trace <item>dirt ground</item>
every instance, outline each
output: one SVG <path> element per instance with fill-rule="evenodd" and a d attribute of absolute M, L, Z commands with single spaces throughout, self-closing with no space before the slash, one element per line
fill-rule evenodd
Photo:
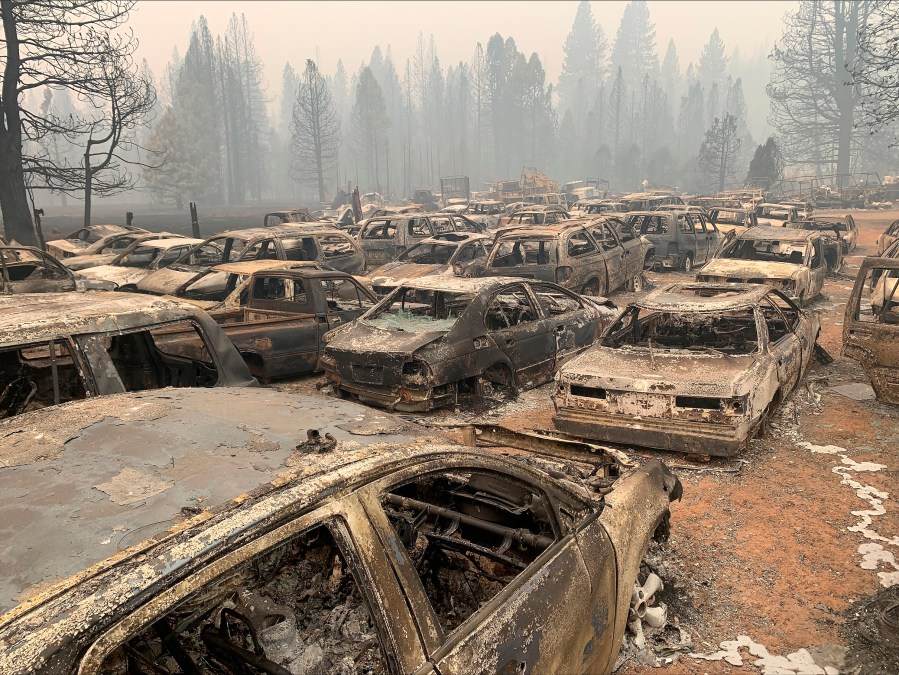
<path fill-rule="evenodd" d="M 843 311 L 861 256 L 874 254 L 877 235 L 899 215 L 897 211 L 853 212 L 860 229 L 860 244 L 840 274 L 829 277 L 822 297 L 810 306 L 821 314 L 821 344 L 837 359 L 827 367 L 814 362 L 802 384 L 776 413 L 772 430 L 739 459 L 701 462 L 675 455 L 657 453 L 677 470 L 684 485 L 684 500 L 672 506 L 671 539 L 653 558 L 653 565 L 665 580 L 669 622 L 681 628 L 692 646 L 674 653 L 676 663 L 664 667 L 665 673 L 788 673 L 825 672 L 803 664 L 801 655 L 780 659 L 780 671 L 772 665 L 751 666 L 757 657 L 744 648 L 731 662 L 701 660 L 681 652 L 713 653 L 722 642 L 747 636 L 777 657 L 822 645 L 853 646 L 853 605 L 892 583 L 899 584 L 899 508 L 892 499 L 899 491 L 899 409 L 870 400 L 857 401 L 835 392 L 834 386 L 868 382 L 859 365 L 841 356 Z M 446 410 L 415 418 L 428 424 L 490 420 L 517 429 L 552 429 L 549 384 L 491 410 Z M 200 209 L 203 234 L 259 222 L 264 206 L 206 217 Z M 186 211 L 158 215 L 136 213 L 135 224 L 152 229 L 190 230 Z M 77 227 L 77 213 L 45 218 L 47 233 Z M 314 392 L 319 376 L 276 384 L 278 388 Z M 651 669 L 630 659 L 618 672 L 628 675 Z M 649 275 L 657 285 L 683 277 L 670 273 Z M 115 207 L 121 218 L 95 217 L 94 222 L 124 222 L 124 207 Z M 863 672 L 899 673 L 898 662 Z M 611 298 L 623 306 L 629 297 L 622 293 Z M 854 662 L 865 664 L 864 652 Z"/>

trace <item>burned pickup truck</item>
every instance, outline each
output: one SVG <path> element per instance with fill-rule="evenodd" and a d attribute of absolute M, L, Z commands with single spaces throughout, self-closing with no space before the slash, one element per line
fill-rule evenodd
<path fill-rule="evenodd" d="M 330 330 L 354 320 L 378 302 L 377 297 L 349 275 L 338 271 L 306 268 L 258 271 L 251 275 L 246 286 L 246 301 L 242 306 L 209 312 L 238 350 L 252 373 L 260 382 L 319 371 L 319 358 L 324 336 Z"/>
<path fill-rule="evenodd" d="M 350 673 L 454 675 L 473 673 L 609 673 L 618 655 L 642 558 L 652 538 L 667 535 L 670 503 L 683 493 L 678 479 L 658 460 L 616 476 L 611 465 L 564 465 L 527 452 L 514 455 L 432 441 L 416 426 L 347 402 L 262 389 L 175 390 L 109 396 L 104 407 L 78 402 L 0 422 L 0 561 L 0 671 L 6 675 L 102 675 L 242 673 Z"/>
<path fill-rule="evenodd" d="M 614 305 L 606 301 L 582 297 L 555 284 L 515 278 L 496 277 L 479 279 L 427 277 L 405 282 L 352 325 L 333 331 L 326 336 L 327 344 L 321 363 L 336 392 L 363 402 L 403 411 L 419 411 L 455 404 L 463 394 L 472 393 L 490 398 L 513 396 L 520 389 L 536 386 L 550 380 L 555 368 L 590 345 L 614 313 Z"/>
<path fill-rule="evenodd" d="M 724 247 L 717 257 L 699 270 L 696 276 L 697 281 L 721 283 L 763 283 L 783 291 L 801 306 L 819 295 L 823 287 L 828 266 L 825 256 L 826 240 L 820 233 L 781 227 L 759 226 L 748 230 Z M 831 251 L 842 260 L 841 248 Z"/>
<path fill-rule="evenodd" d="M 820 329 L 817 314 L 803 312 L 782 293 L 763 285 L 689 283 L 668 285 L 637 300 L 626 309 L 596 345 L 560 369 L 553 399 L 556 409 L 554 423 L 561 431 L 581 437 L 683 452 L 730 456 L 746 447 L 772 410 L 795 389 L 811 359 Z"/>
<path fill-rule="evenodd" d="M 899 258 L 867 258 L 862 262 L 851 294 L 847 302 L 843 328 L 843 351 L 846 356 L 859 362 L 869 378 L 878 400 L 899 406 Z"/>
<path fill-rule="evenodd" d="M 197 308 L 180 302 L 115 292 L 49 293 L 0 296 L 0 417 L 7 417 L 53 404 L 126 391 L 138 391 L 173 386 L 190 387 L 247 386 L 256 384 L 235 348 L 214 321 Z M 188 346 L 192 356 L 183 355 Z"/>

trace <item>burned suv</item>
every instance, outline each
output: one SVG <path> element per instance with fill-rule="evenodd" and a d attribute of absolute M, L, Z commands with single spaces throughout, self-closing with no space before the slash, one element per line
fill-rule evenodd
<path fill-rule="evenodd" d="M 613 305 L 577 295 L 554 284 L 511 278 L 472 279 L 426 277 L 406 282 L 354 322 L 325 335 L 328 344 L 320 361 L 337 393 L 357 398 L 361 401 L 402 411 L 421 411 L 457 403 L 460 393 L 474 393 L 484 396 L 513 396 L 517 391 L 547 382 L 560 364 L 590 345 L 614 313 Z"/>
<path fill-rule="evenodd" d="M 628 214 L 628 224 L 653 244 L 653 253 L 650 263 L 653 268 L 676 269 L 689 273 L 697 263 L 703 263 L 713 258 L 718 249 L 722 236 L 715 225 L 703 213 L 680 211 L 642 211 Z"/>
<path fill-rule="evenodd" d="M 517 228 L 504 231 L 494 244 L 487 261 L 483 276 L 516 276 L 554 282 L 587 295 L 603 296 L 623 286 L 635 291 L 642 287 L 642 275 L 652 245 L 622 222 L 614 218 L 600 217 L 585 221 L 572 221 L 551 226 L 538 226 Z"/>

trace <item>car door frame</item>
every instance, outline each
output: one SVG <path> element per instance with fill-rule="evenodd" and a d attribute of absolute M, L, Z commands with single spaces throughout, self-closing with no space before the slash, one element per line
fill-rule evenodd
<path fill-rule="evenodd" d="M 468 457 L 450 456 L 438 462 L 434 460 L 401 470 L 371 483 L 358 492 L 359 500 L 380 540 L 382 549 L 389 559 L 404 591 L 429 659 L 415 673 L 438 673 L 442 675 L 464 675 L 469 670 L 453 670 L 440 662 L 457 649 L 473 658 L 476 654 L 465 650 L 464 643 L 477 640 L 484 628 L 504 610 L 519 614 L 522 603 L 513 602 L 515 596 L 538 596 L 526 587 L 535 585 L 535 578 L 569 547 L 575 551 L 589 586 L 591 569 L 584 553 L 585 544 L 595 560 L 596 549 L 607 552 L 611 559 L 605 570 L 614 571 L 611 591 L 612 605 L 607 613 L 608 636 L 614 640 L 614 625 L 617 612 L 617 556 L 609 536 L 599 521 L 601 510 L 590 511 L 568 526 L 562 516 L 563 503 L 571 513 L 583 513 L 587 505 L 571 495 L 565 495 L 551 484 L 521 467 L 504 466 L 502 471 L 486 459 L 478 461 Z M 503 480 L 522 483 L 543 495 L 549 508 L 555 542 L 541 553 L 508 584 L 451 631 L 445 631 L 426 593 L 423 583 L 380 502 L 381 495 L 423 475 L 453 471 L 466 471 L 499 475 Z M 505 673 L 507 663 L 497 663 L 498 672 Z M 583 658 L 593 655 L 585 647 Z M 487 649 L 498 648 L 502 645 L 488 644 Z M 594 541 L 587 541 L 587 535 L 593 535 Z M 511 672 L 532 672 L 527 670 L 516 670 Z"/>
<path fill-rule="evenodd" d="M 517 388 L 529 382 L 539 383 L 548 380 L 543 375 L 551 377 L 555 358 L 555 339 L 551 323 L 543 314 L 542 308 L 530 291 L 525 281 L 505 285 L 492 291 L 484 303 L 484 315 L 489 309 L 491 304 L 496 297 L 505 293 L 515 293 L 520 288 L 535 315 L 535 320 L 500 329 L 489 330 L 485 327 L 485 333 L 493 342 L 507 360 L 511 370 L 514 386 Z M 544 350 L 546 354 L 544 358 L 533 359 L 517 367 L 515 361 L 525 359 L 513 359 L 513 355 L 521 351 L 527 352 L 529 346 L 521 343 L 531 343 L 530 348 L 539 348 L 541 341 L 545 341 Z M 529 328 L 535 333 L 527 335 L 528 324 L 536 324 Z"/>
<path fill-rule="evenodd" d="M 354 492 L 296 517 L 272 529 L 261 531 L 248 541 L 221 551 L 194 570 L 102 630 L 78 659 L 78 675 L 99 675 L 105 660 L 115 649 L 170 612 L 189 596 L 201 589 L 211 580 L 221 578 L 237 567 L 275 547 L 319 526 L 327 527 L 364 598 L 390 673 L 409 673 L 427 658 L 417 633 L 417 624 L 406 604 L 405 594 L 392 570 L 390 557 L 381 547 L 362 544 L 378 541 L 377 534 L 357 496 Z"/>
<path fill-rule="evenodd" d="M 585 301 L 576 293 L 563 287 L 545 282 L 536 281 L 528 285 L 528 290 L 532 295 L 536 304 L 544 309 L 537 295 L 541 287 L 545 287 L 548 291 L 564 295 L 578 302 L 580 309 L 555 316 L 544 311 L 544 315 L 553 323 L 555 344 L 554 372 L 565 361 L 587 349 L 595 340 L 598 330 L 591 312 L 587 307 Z M 586 341 L 587 335 L 592 335 L 593 339 Z M 565 347 L 570 344 L 570 348 Z M 571 316 L 575 314 L 580 316 Z"/>
<path fill-rule="evenodd" d="M 797 385 L 804 369 L 803 348 L 802 342 L 796 331 L 796 326 L 791 326 L 777 305 L 769 302 L 769 306 L 775 310 L 787 329 L 786 334 L 776 341 L 773 339 L 762 308 L 767 297 L 759 302 L 759 308 L 762 320 L 765 326 L 767 350 L 768 354 L 772 357 L 777 375 L 778 387 L 780 393 L 779 400 L 783 400 Z M 793 367 L 793 373 L 788 372 Z M 795 368 L 791 365 L 795 362 Z M 798 316 L 802 316 L 801 311 Z"/>

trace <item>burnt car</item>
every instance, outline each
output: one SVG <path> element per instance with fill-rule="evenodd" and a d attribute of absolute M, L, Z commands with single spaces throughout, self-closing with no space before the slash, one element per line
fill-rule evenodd
<path fill-rule="evenodd" d="M 758 225 L 758 221 L 754 209 L 743 207 L 729 207 L 715 206 L 708 209 L 708 215 L 709 219 L 721 233 L 726 235 L 730 232 L 734 232 L 735 236 L 743 233 L 748 229 Z"/>
<path fill-rule="evenodd" d="M 790 204 L 768 203 L 761 203 L 754 208 L 759 226 L 782 226 L 787 222 L 800 220 L 800 211 L 798 206 Z"/>
<path fill-rule="evenodd" d="M 263 218 L 263 227 L 275 227 L 289 223 L 300 223 L 313 222 L 315 220 L 307 208 L 296 208 L 298 209 L 269 212 L 265 214 Z"/>
<path fill-rule="evenodd" d="M 422 411 L 457 403 L 461 394 L 508 397 L 520 390 L 545 383 L 561 363 L 591 345 L 612 314 L 614 305 L 579 296 L 554 284 L 513 278 L 425 278 L 405 282 L 354 323 L 329 333 L 321 363 L 336 392 L 368 403 L 403 411 Z"/>
<path fill-rule="evenodd" d="M 683 205 L 684 201 L 681 197 L 667 192 L 645 192 L 643 193 L 633 193 L 620 197 L 618 201 L 624 205 L 624 210 L 629 212 L 644 211 L 650 211 L 660 206 L 671 205 Z"/>
<path fill-rule="evenodd" d="M 203 241 L 199 239 L 185 238 L 173 238 L 138 240 L 113 258 L 108 264 L 102 264 L 77 271 L 76 278 L 80 279 L 111 282 L 116 290 L 135 290 L 138 282 L 153 272 L 167 267 Z"/>
<path fill-rule="evenodd" d="M 4 514 L 0 552 L 5 572 L 0 582 L 0 669 L 4 675 L 234 673 L 354 673 L 452 675 L 471 673 L 611 672 L 624 634 L 641 560 L 652 539 L 667 536 L 670 504 L 683 493 L 679 480 L 658 460 L 621 473 L 601 454 L 580 468 L 524 451 L 513 456 L 434 441 L 412 424 L 350 403 L 269 390 L 175 390 L 109 397 L 106 409 L 82 401 L 0 423 L 0 506 Z M 41 532 L 41 536 L 26 539 L 21 532 Z"/>
<path fill-rule="evenodd" d="M 834 241 L 828 246 L 840 246 L 842 255 L 848 254 L 857 247 L 859 231 L 852 215 L 846 214 L 842 216 L 823 216 L 817 215 L 797 221 L 789 222 L 784 225 L 789 228 L 820 232 Z M 837 255 L 829 256 L 825 250 L 825 258 L 836 260 Z"/>
<path fill-rule="evenodd" d="M 416 244 L 436 235 L 452 231 L 472 231 L 477 232 L 481 229 L 473 221 L 457 214 L 416 214 L 412 215 L 372 217 L 364 223 L 358 237 L 365 259 L 366 267 L 370 270 L 394 260 L 402 253 Z"/>
<path fill-rule="evenodd" d="M 562 368 L 556 378 L 554 425 L 563 432 L 585 438 L 684 452 L 730 456 L 745 448 L 773 409 L 793 391 L 808 366 L 820 329 L 817 314 L 802 312 L 784 293 L 763 285 L 686 283 L 670 285 L 652 292 L 628 306 L 597 344 Z"/>
<path fill-rule="evenodd" d="M 492 243 L 492 238 L 485 235 L 460 232 L 451 232 L 426 239 L 403 252 L 397 259 L 370 272 L 368 276 L 375 291 L 381 294 L 388 292 L 405 280 L 434 275 L 451 275 L 467 277 L 480 276 L 486 262 L 488 250 Z"/>
<path fill-rule="evenodd" d="M 255 377 L 264 382 L 318 371 L 323 340 L 328 331 L 352 321 L 377 303 L 378 298 L 350 275 L 337 271 L 295 267 L 289 269 L 254 271 L 248 280 L 240 306 L 209 312 L 235 346 Z"/>
<path fill-rule="evenodd" d="M 72 272 L 64 267 L 58 260 L 35 247 L 13 246 L 0 245 L 0 294 L 5 295 L 27 293 L 73 291 L 79 287 Z"/>
<path fill-rule="evenodd" d="M 882 254 L 891 243 L 899 238 L 899 219 L 892 222 L 878 238 L 877 243 L 877 252 L 878 256 Z"/>
<path fill-rule="evenodd" d="M 62 238 L 46 241 L 46 248 L 47 252 L 60 260 L 80 254 L 92 244 L 111 234 L 121 234 L 129 232 L 147 232 L 141 228 L 130 226 L 123 226 L 108 224 L 101 224 L 80 228 Z"/>
<path fill-rule="evenodd" d="M 66 258 L 61 261 L 67 268 L 75 271 L 112 263 L 115 259 L 135 242 L 173 238 L 185 238 L 181 235 L 167 232 L 129 232 L 125 233 L 108 235 L 87 247 L 81 252 L 71 257 Z"/>
<path fill-rule="evenodd" d="M 622 213 L 627 211 L 627 207 L 624 203 L 606 199 L 589 199 L 576 202 L 571 208 L 571 214 L 575 217 L 606 214 L 607 213 Z"/>
<path fill-rule="evenodd" d="M 500 223 L 501 227 L 519 227 L 529 225 L 553 225 L 571 219 L 571 215 L 560 207 L 550 206 L 549 207 L 521 209 L 512 214 L 501 217 Z"/>
<path fill-rule="evenodd" d="M 899 258 L 876 257 L 866 259 L 862 262 L 852 291 L 846 305 L 843 327 L 843 354 L 859 362 L 870 380 L 877 399 L 884 402 L 899 405 Z"/>
<path fill-rule="evenodd" d="M 464 211 L 464 213 L 473 220 L 482 224 L 489 228 L 494 228 L 498 226 L 500 217 L 505 213 L 505 206 L 503 202 L 498 200 L 485 200 L 481 201 L 472 201 Z"/>
<path fill-rule="evenodd" d="M 166 268 L 148 275 L 137 283 L 138 292 L 162 295 L 173 294 L 215 265 L 238 261 L 261 260 L 316 261 L 341 271 L 353 274 L 362 268 L 364 260 L 359 246 L 349 235 L 326 224 L 308 223 L 229 231 L 218 234 L 197 245 Z M 223 290 L 226 276 L 206 278 L 208 292 L 217 292 Z"/>
<path fill-rule="evenodd" d="M 127 391 L 138 391 L 173 386 L 191 387 L 250 386 L 256 383 L 237 351 L 215 322 L 206 313 L 186 303 L 124 293 L 99 291 L 94 293 L 49 293 L 0 296 L 0 417 L 7 417 L 52 404 Z"/>
<path fill-rule="evenodd" d="M 489 255 L 484 275 L 515 276 L 556 282 L 564 287 L 574 289 L 586 295 L 603 296 L 622 286 L 634 291 L 642 288 L 642 275 L 647 259 L 651 254 L 651 244 L 637 234 L 628 226 L 616 218 L 600 217 L 585 221 L 572 221 L 553 226 L 529 227 L 504 231 L 496 240 Z"/>
<path fill-rule="evenodd" d="M 715 225 L 703 213 L 697 212 L 692 213 L 672 211 L 640 211 L 627 214 L 627 222 L 633 229 L 652 243 L 653 253 L 648 263 L 655 269 L 675 269 L 689 273 L 695 265 L 705 263 L 714 257 L 723 238 Z"/>
<path fill-rule="evenodd" d="M 819 233 L 781 227 L 759 226 L 750 229 L 725 246 L 716 258 L 699 270 L 696 276 L 697 281 L 714 282 L 763 283 L 783 291 L 801 305 L 818 296 L 823 288 L 828 266 L 826 253 L 842 258 L 838 247 L 827 250 L 825 238 Z"/>

